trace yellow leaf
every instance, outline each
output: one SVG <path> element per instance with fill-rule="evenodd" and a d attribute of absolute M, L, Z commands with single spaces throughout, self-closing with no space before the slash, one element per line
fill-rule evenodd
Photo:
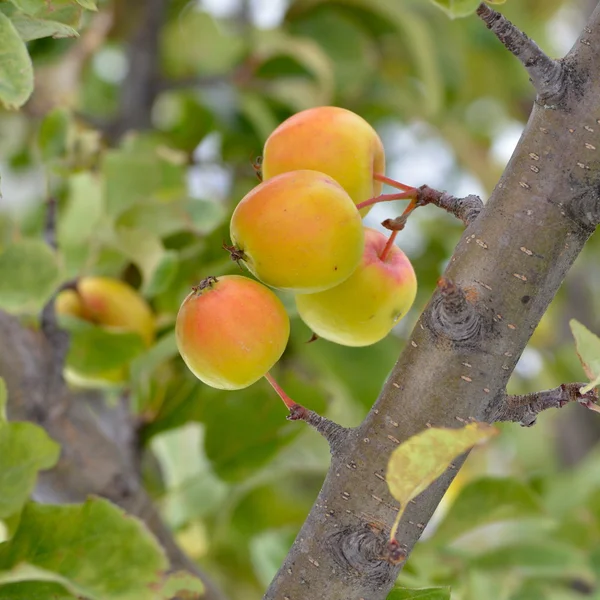
<path fill-rule="evenodd" d="M 388 463 L 386 478 L 391 494 L 400 502 L 401 508 L 392 531 L 391 539 L 395 539 L 395 533 L 402 514 L 408 502 L 417 496 L 446 471 L 453 460 L 474 446 L 485 441 L 499 433 L 497 429 L 485 423 L 473 422 L 461 428 L 429 428 L 412 437 L 398 447 L 392 454 Z"/>

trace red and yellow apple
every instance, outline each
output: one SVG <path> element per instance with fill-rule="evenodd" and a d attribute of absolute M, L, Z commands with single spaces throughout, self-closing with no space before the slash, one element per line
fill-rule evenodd
<path fill-rule="evenodd" d="M 327 174 L 311 170 L 299 170 L 278 175 L 258 185 L 241 200 L 232 215 L 230 233 L 234 247 L 233 256 L 241 259 L 252 273 L 264 283 L 273 287 L 304 293 L 321 291 L 335 286 L 349 277 L 360 262 L 364 247 L 364 233 L 360 215 L 347 192 Z"/>
<path fill-rule="evenodd" d="M 386 246 L 387 236 L 373 229 L 365 228 L 365 248 L 361 263 L 351 276 L 338 286 L 319 293 L 296 295 L 296 304 L 300 317 L 317 335 L 327 340 L 348 346 L 364 346 L 372 344 L 384 338 L 390 331 L 406 314 L 414 302 L 417 289 L 417 282 L 414 270 L 408 258 L 397 246 L 393 244 L 382 261 L 381 256 Z"/>
<path fill-rule="evenodd" d="M 258 282 L 238 275 L 205 278 L 186 298 L 181 305 L 176 322 L 176 338 L 179 351 L 188 368 L 203 382 L 215 388 L 233 390 L 245 388 L 264 376 L 279 359 L 284 351 L 288 341 L 290 330 L 289 319 L 282 303 L 272 291 Z"/>
<path fill-rule="evenodd" d="M 360 116 L 346 109 L 330 106 L 323 106 L 302 111 L 289 118 L 276 128 L 268 138 L 264 147 L 261 167 L 263 178 L 266 181 L 279 174 L 302 169 L 321 171 L 336 180 L 348 193 L 356 204 L 381 194 L 382 184 L 373 178 L 374 174 L 383 174 L 385 169 L 385 155 L 383 145 L 378 135 L 371 125 Z M 360 212 L 364 215 L 370 209 L 366 208 Z"/>

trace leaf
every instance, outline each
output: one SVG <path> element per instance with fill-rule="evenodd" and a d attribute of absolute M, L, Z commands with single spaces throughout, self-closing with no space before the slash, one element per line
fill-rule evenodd
<path fill-rule="evenodd" d="M 591 332 L 583 325 L 573 318 L 569 324 L 576 343 L 577 353 L 587 377 L 590 379 L 590 384 L 581 388 L 580 392 L 583 394 L 600 385 L 600 338 Z"/>
<path fill-rule="evenodd" d="M 24 239 L 8 246 L 0 256 L 0 307 L 8 310 L 24 312 L 36 310 L 42 307 L 52 294 L 58 283 L 59 275 L 57 256 L 42 240 Z"/>
<path fill-rule="evenodd" d="M 22 13 L 17 13 L 10 17 L 12 22 L 23 41 L 27 42 L 33 40 L 46 37 L 61 38 L 78 37 L 78 32 L 72 27 L 66 24 L 56 21 L 38 18 Z"/>
<path fill-rule="evenodd" d="M 27 581 L 0 585 L 0 600 L 75 600 L 75 596 L 67 592 L 63 586 L 57 583 L 40 581 Z"/>
<path fill-rule="evenodd" d="M 56 108 L 46 115 L 41 124 L 38 136 L 38 142 L 41 152 L 43 160 L 47 161 L 52 159 L 61 158 L 65 156 L 67 149 L 68 136 L 70 125 L 70 116 L 69 112 L 63 108 Z"/>
<path fill-rule="evenodd" d="M 6 385 L 0 378 L 0 491 L 0 519 L 5 519 L 19 511 L 28 498 L 35 485 L 38 471 L 53 467 L 58 460 L 60 453 L 60 446 L 49 437 L 43 429 L 36 425 L 26 422 L 7 422 L 5 411 L 7 398 Z"/>
<path fill-rule="evenodd" d="M 90 498 L 84 504 L 55 506 L 30 503 L 24 508 L 18 528 L 13 538 L 0 546 L 0 582 L 36 580 L 41 579 L 62 583 L 71 593 L 95 600 L 137 600 L 148 597 L 150 588 L 160 583 L 161 573 L 169 567 L 163 550 L 141 522 L 104 499 Z"/>
<path fill-rule="evenodd" d="M 159 294 L 168 289 L 171 284 L 174 280 L 179 270 L 179 260 L 178 253 L 172 250 L 167 250 L 162 256 L 150 276 L 150 279 L 146 281 L 142 290 L 142 294 L 151 298 Z"/>
<path fill-rule="evenodd" d="M 450 588 L 445 587 L 443 588 L 428 588 L 418 589 L 396 588 L 387 596 L 387 600 L 450 600 Z"/>
<path fill-rule="evenodd" d="M 167 576 L 165 580 L 156 592 L 156 594 L 152 600 L 171 600 L 176 596 L 178 600 L 201 600 L 205 589 L 202 581 L 186 572 L 176 572 Z"/>
<path fill-rule="evenodd" d="M 145 345 L 143 340 L 137 333 L 125 332 L 96 325 L 83 320 L 61 314 L 59 320 L 60 324 L 71 334 L 71 342 L 66 365 L 74 372 L 83 377 L 105 377 L 110 380 L 117 380 L 122 379 L 121 369 L 145 350 Z"/>
<path fill-rule="evenodd" d="M 420 494 L 447 470 L 453 460 L 477 444 L 484 442 L 499 433 L 497 429 L 485 423 L 473 422 L 461 428 L 429 428 L 412 437 L 395 449 L 388 462 L 386 480 L 392 496 L 399 501 L 401 506 L 391 537 L 394 538 L 397 525 L 408 502 Z"/>
<path fill-rule="evenodd" d="M 33 90 L 34 83 L 33 74 L 33 66 L 26 47 L 17 30 L 9 18 L 0 11 L 0 102 L 9 108 L 17 108 L 21 106 L 27 101 Z"/>
<path fill-rule="evenodd" d="M 467 484 L 453 503 L 436 531 L 433 541 L 440 543 L 447 543 L 469 531 L 488 524 L 534 516 L 539 516 L 543 514 L 543 508 L 539 499 L 528 486 L 515 479 L 485 477 Z"/>
<path fill-rule="evenodd" d="M 93 11 L 97 11 L 97 8 L 95 0 L 76 0 L 78 4 L 89 10 Z"/>
<path fill-rule="evenodd" d="M 431 0 L 434 4 L 440 8 L 452 18 L 465 17 L 474 13 L 480 3 L 480 0 Z"/>
<path fill-rule="evenodd" d="M 478 553 L 474 554 L 469 563 L 470 568 L 483 569 L 493 571 L 505 571 L 509 569 L 513 570 L 522 577 L 533 578 L 570 579 L 578 579 L 593 584 L 594 576 L 586 553 L 563 542 L 554 542 L 550 540 L 546 540 L 535 543 L 526 543 L 504 546 L 482 554 Z"/>

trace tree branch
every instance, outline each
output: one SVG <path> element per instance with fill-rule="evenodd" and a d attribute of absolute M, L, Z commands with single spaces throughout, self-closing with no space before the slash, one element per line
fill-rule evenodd
<path fill-rule="evenodd" d="M 595 406 L 599 396 L 595 389 L 585 394 L 580 394 L 580 390 L 586 383 L 568 383 L 553 389 L 524 395 L 514 396 L 507 395 L 497 408 L 498 412 L 493 418 L 494 421 L 509 421 L 516 422 L 526 427 L 534 425 L 539 413 L 550 408 L 560 408 L 571 402 L 578 402 L 586 406 Z"/>
<path fill-rule="evenodd" d="M 565 91 L 566 85 L 565 74 L 563 66 L 560 62 L 550 58 L 540 49 L 538 45 L 502 15 L 491 8 L 486 3 L 481 3 L 476 11 L 478 15 L 506 48 L 517 57 L 526 69 L 538 94 L 538 100 L 543 104 L 557 104 L 560 100 Z"/>
<path fill-rule="evenodd" d="M 600 7 L 596 8 L 581 38 L 565 60 L 575 89 L 564 96 L 564 110 L 548 110 L 536 103 L 520 142 L 487 204 L 463 235 L 436 290 L 373 407 L 361 425 L 350 431 L 332 462 L 321 491 L 290 552 L 266 593 L 265 600 L 307 598 L 307 592 L 329 600 L 385 599 L 400 570 L 373 553 L 373 548 L 383 548 L 399 507 L 385 483 L 386 464 L 394 448 L 428 426 L 458 427 L 460 420 L 492 421 L 518 359 L 572 264 L 600 221 L 600 124 L 600 80 L 594 75 L 600 71 Z M 409 555 L 456 473 L 451 468 L 407 507 L 396 534 L 402 548 Z M 461 466 L 464 456 L 454 464 Z"/>
<path fill-rule="evenodd" d="M 56 376 L 57 368 L 55 349 L 42 331 L 27 330 L 14 318 L 0 311 L 0 346 L 11 351 L 0 352 L 0 376 L 5 379 L 8 390 L 8 419 L 33 421 L 46 429 L 49 435 L 61 445 L 61 455 L 57 466 L 40 474 L 34 497 L 38 502 L 55 503 L 83 502 L 89 495 L 97 495 L 108 499 L 144 521 L 163 546 L 174 570 L 186 570 L 200 577 L 208 588 L 205 600 L 226 600 L 222 594 L 177 545 L 171 533 L 160 517 L 152 501 L 144 489 L 140 476 L 137 441 L 133 421 L 124 400 L 114 407 L 108 407 L 99 392 L 73 392 L 66 387 L 62 378 Z"/>

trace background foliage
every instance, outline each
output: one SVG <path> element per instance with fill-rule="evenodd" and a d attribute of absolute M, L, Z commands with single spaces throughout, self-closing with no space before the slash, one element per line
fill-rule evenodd
<path fill-rule="evenodd" d="M 159 41 L 147 110 L 138 107 L 138 123 L 129 123 L 128 94 L 138 78 L 128 68 L 146 37 L 132 38 L 145 15 L 145 2 L 108 1 L 75 0 L 0 0 L 0 100 L 8 107 L 0 112 L 0 307 L 32 322 L 59 282 L 88 273 L 127 279 L 150 301 L 159 319 L 159 340 L 148 350 L 134 334 L 109 333 L 91 325 L 67 323 L 74 336 L 68 365 L 91 378 L 114 369 L 129 368 L 127 385 L 107 389 L 107 399 L 126 392 L 142 424 L 146 483 L 179 542 L 233 598 L 258 599 L 274 575 L 317 494 L 329 462 L 325 442 L 301 424 L 287 422 L 280 402 L 264 381 L 238 392 L 215 391 L 197 382 L 177 355 L 173 332 L 176 311 L 191 286 L 206 276 L 238 272 L 220 245 L 228 238 L 228 217 L 238 200 L 258 182 L 251 164 L 271 130 L 292 113 L 315 105 L 334 104 L 352 109 L 373 123 L 386 143 L 389 176 L 414 185 L 425 183 L 457 194 L 478 193 L 485 198 L 495 184 L 527 118 L 534 95 L 524 71 L 475 18 L 450 20 L 435 5 L 418 0 L 304 0 L 242 3 L 171 0 L 157 32 Z M 427 589 L 418 593 L 396 590 L 389 598 L 448 598 L 448 588 L 460 600 L 567 600 L 600 593 L 600 463 L 596 443 L 600 429 L 596 416 L 574 405 L 555 414 L 543 414 L 532 431 L 506 424 L 499 439 L 470 457 L 398 581 L 401 586 Z M 139 582 L 165 559 L 143 532 L 118 529 L 113 507 L 98 499 L 72 508 L 25 504 L 37 471 L 55 463 L 57 449 L 46 436 L 0 420 L 0 451 L 5 441 L 11 452 L 0 452 L 0 511 L 6 544 L 0 546 L 0 598 L 59 598 L 135 598 L 136 588 L 113 589 L 109 574 L 96 583 L 85 580 L 86 566 L 35 558 L 28 541 L 33 531 L 49 530 L 48 545 L 87 546 L 85 526 L 70 532 L 64 521 L 88 517 L 113 533 L 89 551 L 101 556 L 124 550 L 128 537 L 139 535 Z M 322 341 L 307 345 L 310 331 L 293 317 L 291 342 L 274 374 L 294 399 L 349 426 L 357 425 L 369 409 L 462 232 L 460 225 L 431 206 L 417 211 L 398 241 L 412 261 L 420 282 L 414 309 L 388 338 L 370 348 L 345 348 Z M 599 332 L 600 243 L 596 235 L 587 246 L 519 362 L 509 392 L 523 393 L 583 378 L 568 325 L 572 317 Z M 523 0 L 502 5 L 502 11 L 553 56 L 567 52 L 594 2 Z M 58 202 L 57 251 L 43 242 L 44 219 L 50 198 Z M 371 227 L 400 207 L 376 207 L 368 217 Z M 28 472 L 11 487 L 11 466 L 27 460 Z M 28 99 L 34 84 L 30 58 L 35 69 L 35 90 L 20 112 L 7 109 Z M 281 297 L 293 316 L 294 301 L 282 292 Z M 13 583 L 44 578 L 46 583 Z"/>

